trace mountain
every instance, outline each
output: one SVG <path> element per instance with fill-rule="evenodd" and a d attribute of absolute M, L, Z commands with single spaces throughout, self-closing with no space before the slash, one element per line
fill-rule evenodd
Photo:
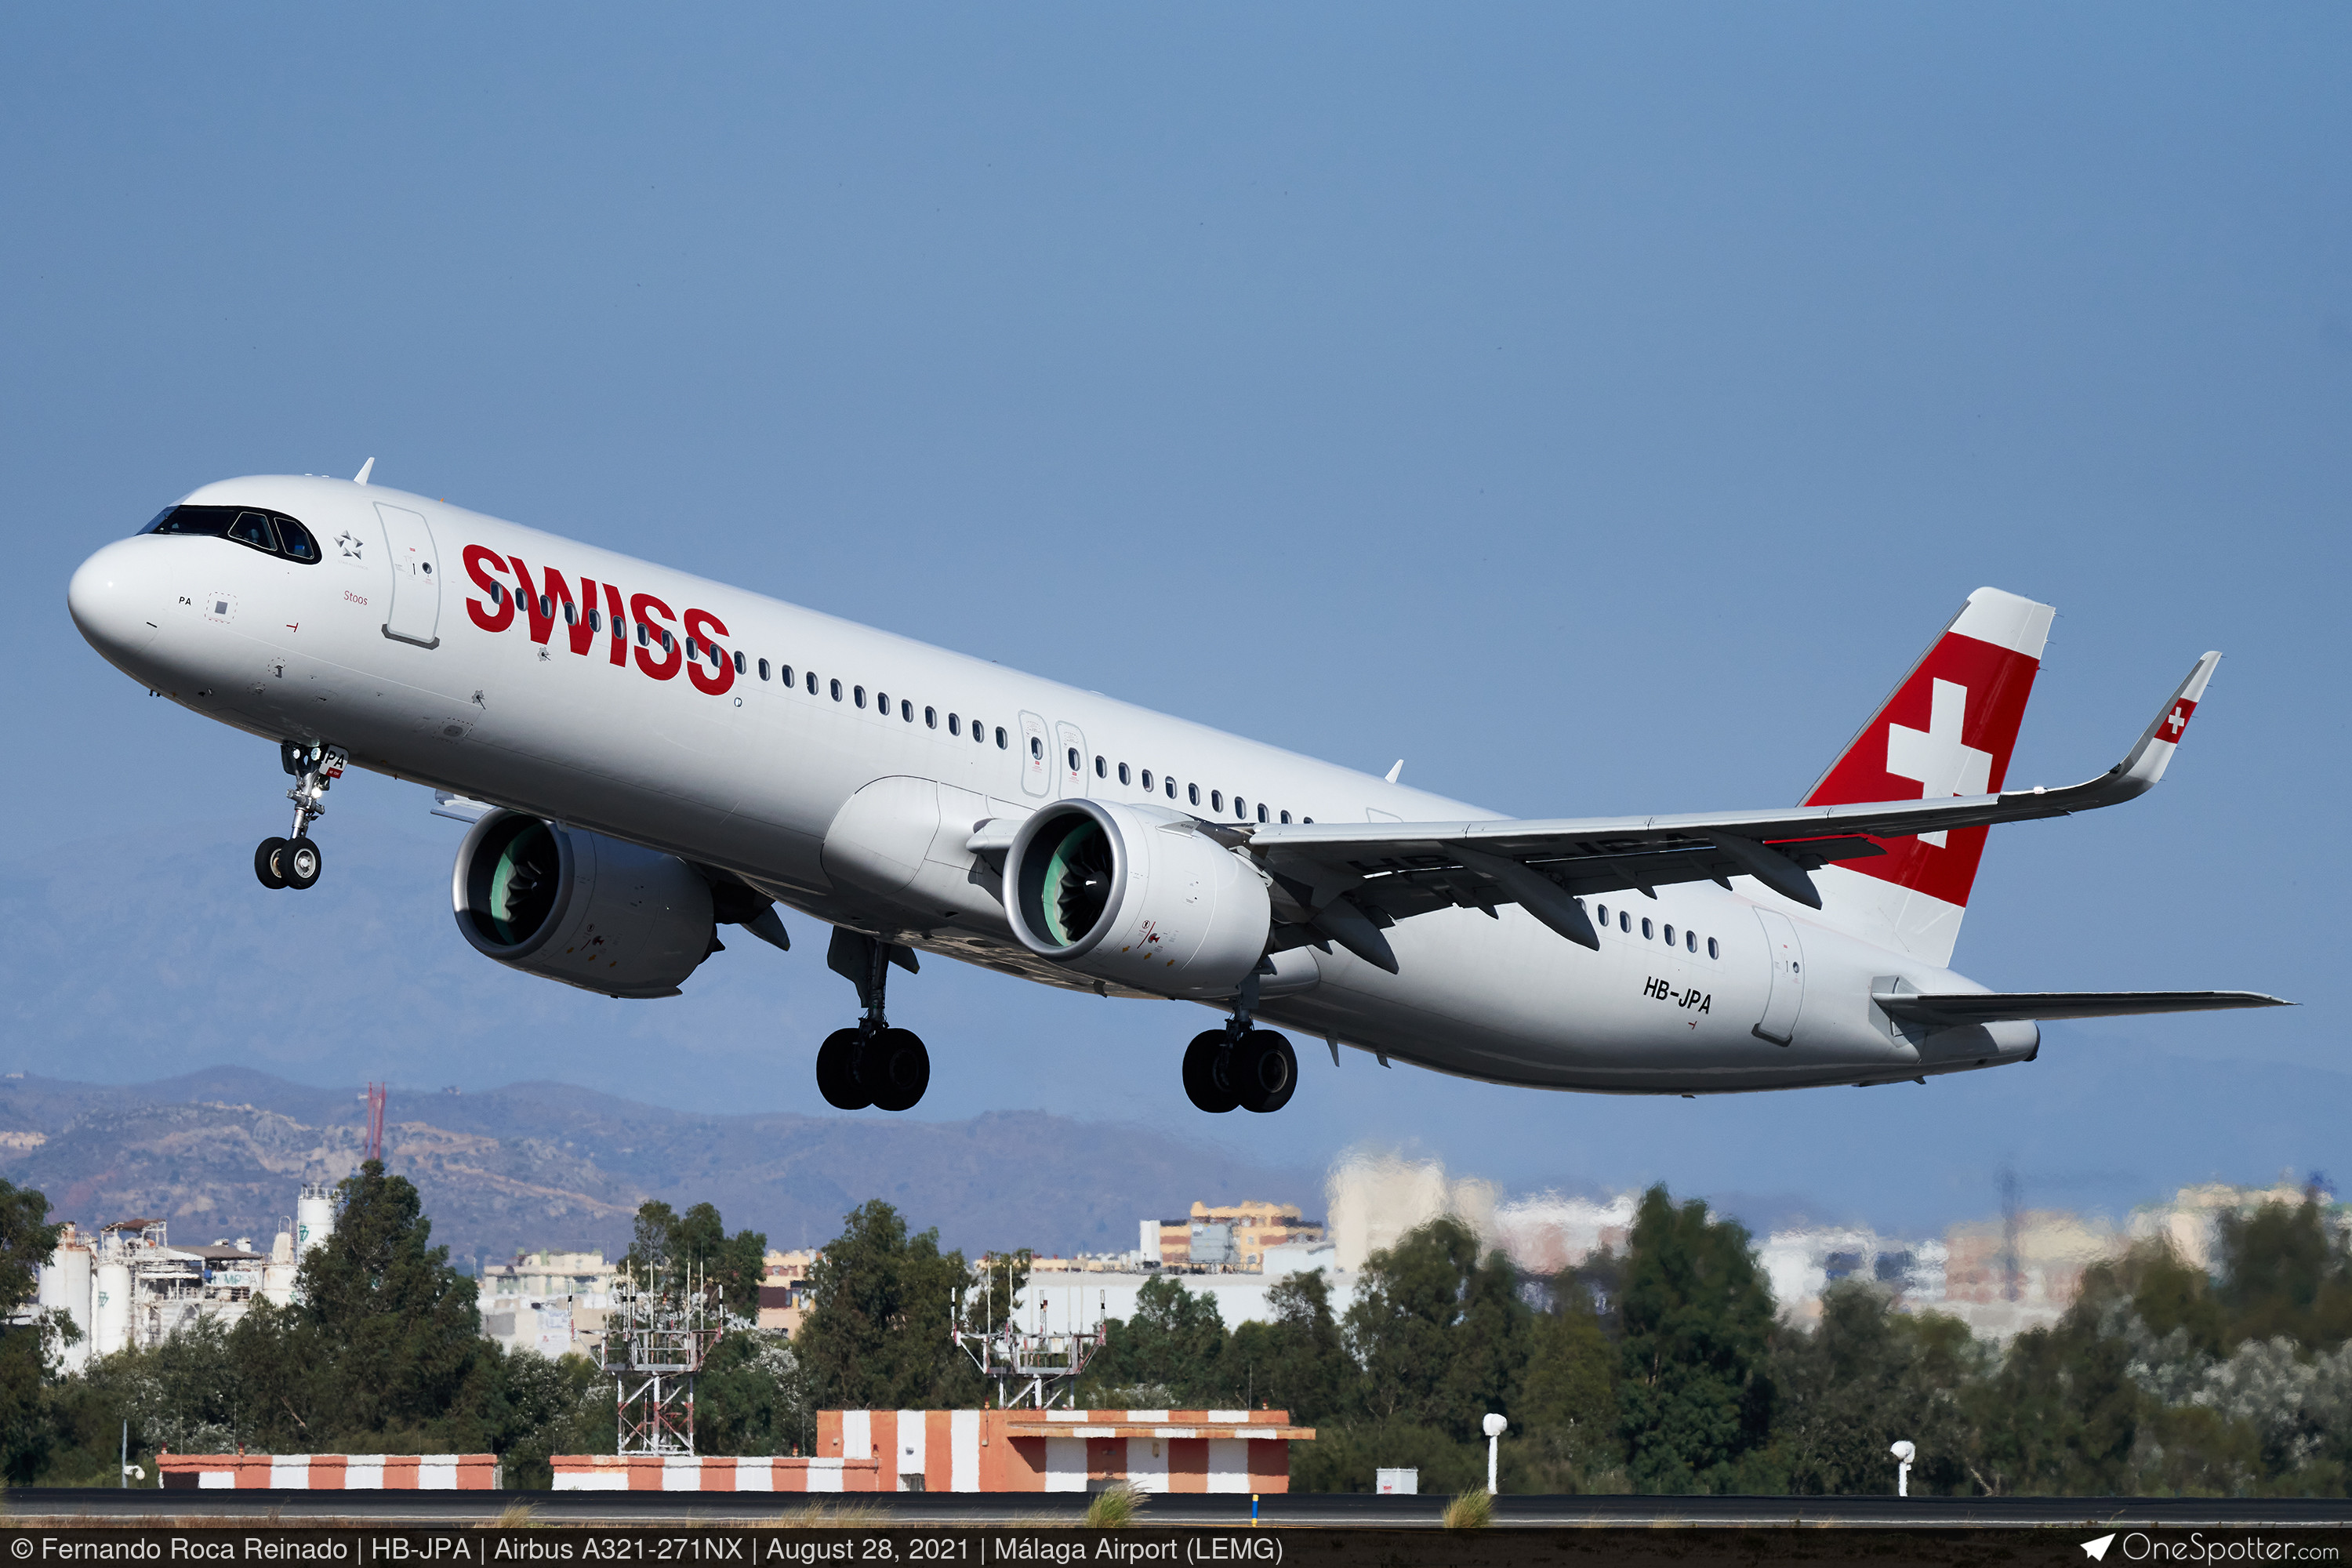
<path fill-rule="evenodd" d="M 916 1229 L 938 1226 L 945 1247 L 1120 1250 L 1134 1246 L 1137 1220 L 1182 1213 L 1192 1201 L 1261 1197 L 1321 1210 L 1319 1173 L 1266 1166 L 1141 1127 L 1011 1110 L 943 1122 L 818 1118 L 789 1113 L 712 1115 L 667 1110 L 564 1084 L 531 1081 L 478 1094 L 392 1090 L 385 1125 L 386 1164 L 417 1184 L 437 1240 L 461 1260 L 543 1247 L 625 1248 L 635 1205 L 649 1197 L 716 1204 L 730 1227 L 763 1230 L 773 1246 L 819 1244 L 838 1233 L 843 1214 L 872 1197 L 891 1202 Z M 135 1086 L 99 1086 L 14 1073 L 0 1080 L 0 1178 L 46 1193 L 55 1217 L 92 1225 L 131 1215 L 165 1217 L 177 1242 L 273 1237 L 302 1182 L 339 1180 L 357 1163 L 365 1108 L 352 1092 L 304 1087 L 253 1069 L 224 1068 Z"/>

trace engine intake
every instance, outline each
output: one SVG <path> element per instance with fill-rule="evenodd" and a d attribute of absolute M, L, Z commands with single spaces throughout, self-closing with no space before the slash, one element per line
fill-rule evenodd
<path fill-rule="evenodd" d="M 646 998 L 677 994 L 681 984 L 714 949 L 716 926 L 710 886 L 680 858 L 607 837 L 498 809 L 477 821 L 458 851 L 453 875 L 453 900 L 458 930 L 478 952 L 519 970 L 615 997 Z"/>
<path fill-rule="evenodd" d="M 1191 817 L 1153 809 L 1075 798 L 1046 805 L 1020 825 L 1006 856 L 1005 900 L 1012 931 L 1030 951 L 1080 973 L 1166 996 L 1207 997 L 1230 996 L 1263 956 L 1272 921 L 1266 879 L 1247 858 L 1204 834 Z"/>

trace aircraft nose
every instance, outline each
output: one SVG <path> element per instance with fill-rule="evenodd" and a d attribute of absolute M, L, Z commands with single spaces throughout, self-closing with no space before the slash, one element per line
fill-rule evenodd
<path fill-rule="evenodd" d="M 111 659 L 136 655 L 155 637 L 162 612 L 152 589 L 152 568 L 142 538 L 112 542 L 88 558 L 74 573 L 68 588 L 68 610 L 79 630 L 98 651 Z"/>

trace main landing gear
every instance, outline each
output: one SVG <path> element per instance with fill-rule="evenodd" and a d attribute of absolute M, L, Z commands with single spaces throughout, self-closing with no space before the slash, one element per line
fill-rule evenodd
<path fill-rule="evenodd" d="M 1254 1027 L 1251 1021 L 1256 997 L 1256 975 L 1245 981 L 1233 1016 L 1224 1026 L 1198 1035 L 1185 1050 L 1181 1077 L 1188 1098 L 1202 1112 L 1223 1113 L 1238 1108 L 1268 1114 L 1285 1107 L 1295 1091 L 1298 1074 L 1296 1056 L 1287 1038 L 1277 1031 Z"/>
<path fill-rule="evenodd" d="M 819 1047 L 815 1068 L 819 1090 L 827 1102 L 841 1110 L 873 1108 L 894 1112 L 909 1110 L 919 1101 L 928 1086 L 929 1067 L 926 1047 L 913 1032 L 887 1026 L 885 1015 L 887 975 L 891 963 L 916 973 L 919 963 L 912 950 L 836 926 L 828 950 L 828 966 L 856 984 L 864 1016 L 857 1026 L 835 1031 Z"/>
<path fill-rule="evenodd" d="M 286 773 L 299 781 L 287 796 L 296 804 L 289 837 L 266 837 L 256 849 L 254 864 L 257 879 L 267 888 L 306 890 L 318 881 L 323 864 L 320 849 L 309 836 L 310 824 L 324 815 L 322 799 L 334 779 L 342 775 L 349 755 L 341 748 L 315 742 L 289 741 L 281 743 L 281 760 Z"/>

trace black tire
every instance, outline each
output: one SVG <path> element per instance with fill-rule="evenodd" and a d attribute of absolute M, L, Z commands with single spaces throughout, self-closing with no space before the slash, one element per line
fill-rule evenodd
<path fill-rule="evenodd" d="M 254 866 L 257 878 L 265 888 L 281 890 L 289 884 L 281 868 L 282 853 L 288 844 L 284 838 L 272 837 L 261 841 L 255 853 Z"/>
<path fill-rule="evenodd" d="M 1186 1094 L 1197 1109 L 1213 1114 L 1228 1112 L 1239 1107 L 1241 1098 L 1234 1087 L 1231 1073 L 1232 1053 L 1227 1049 L 1227 1035 L 1221 1029 L 1204 1032 L 1190 1042 L 1183 1059 L 1182 1079 Z"/>
<path fill-rule="evenodd" d="M 857 1059 L 864 1037 L 856 1027 L 835 1031 L 825 1039 L 817 1054 L 815 1067 L 817 1085 L 824 1099 L 835 1108 L 847 1110 L 865 1109 L 873 1102 L 860 1083 Z"/>
<path fill-rule="evenodd" d="M 322 854 L 315 842 L 305 836 L 286 841 L 277 861 L 284 874 L 286 886 L 296 890 L 306 890 L 317 883 L 323 868 Z"/>
<path fill-rule="evenodd" d="M 867 1042 L 858 1059 L 857 1073 L 862 1085 L 872 1093 L 872 1104 L 880 1110 L 898 1112 L 912 1109 L 921 1099 L 927 1088 L 929 1073 L 928 1052 L 921 1039 L 908 1030 L 894 1027 L 882 1029 Z"/>
<path fill-rule="evenodd" d="M 1232 1074 L 1242 1107 L 1255 1113 L 1273 1113 L 1286 1105 L 1295 1091 L 1298 1074 L 1295 1053 L 1286 1037 L 1272 1030 L 1250 1030 L 1234 1050 Z"/>

